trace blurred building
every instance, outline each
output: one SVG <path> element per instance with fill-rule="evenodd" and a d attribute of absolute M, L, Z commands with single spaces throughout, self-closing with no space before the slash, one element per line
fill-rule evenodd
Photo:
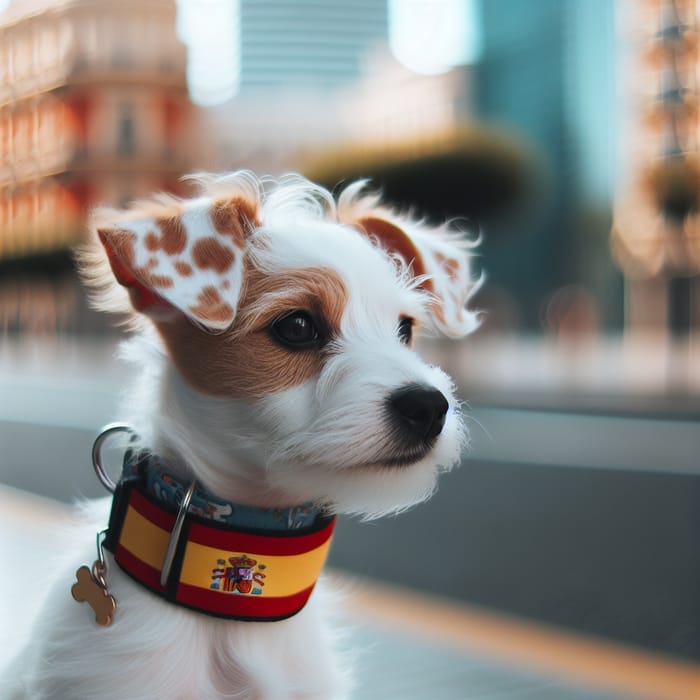
<path fill-rule="evenodd" d="M 144 3 L 131 0 L 65 0 L 57 2 L 16 0 L 0 18 L 0 262 L 25 260 L 27 264 L 13 263 L 18 279 L 4 284 L 0 297 L 20 293 L 23 269 L 35 271 L 42 263 L 29 257 L 61 251 L 84 239 L 87 210 L 99 202 L 119 204 L 154 190 L 178 190 L 178 177 L 192 167 L 193 149 L 191 123 L 195 115 L 188 96 L 185 74 L 186 50 L 175 34 L 175 3 L 171 0 L 150 0 Z"/>
<path fill-rule="evenodd" d="M 208 159 L 216 170 L 242 166 L 273 173 L 294 169 L 324 180 L 327 174 L 340 179 L 352 177 L 359 160 L 383 158 L 395 161 L 397 143 L 402 155 L 433 154 L 436 143 L 444 143 L 450 132 L 470 118 L 470 66 L 458 64 L 431 74 L 420 74 L 404 66 L 391 46 L 391 3 L 386 0 L 335 1 L 321 4 L 316 0 L 239 0 L 229 21 L 236 56 L 229 67 L 236 92 L 227 98 L 224 90 L 203 97 L 220 98 L 216 106 L 208 111 Z M 190 22 L 181 30 L 193 54 L 203 61 L 209 51 L 212 69 L 222 53 L 202 41 L 203 30 Z M 406 28 L 415 40 L 412 55 L 425 57 L 440 52 L 433 43 L 441 38 L 415 27 Z M 401 18 L 415 17 L 422 3 L 405 3 Z M 182 0 L 181 8 L 193 13 L 203 0 Z"/>
<path fill-rule="evenodd" d="M 666 330 L 669 335 L 683 338 L 700 332 L 700 152 L 698 144 L 700 132 L 700 92 L 697 81 L 699 40 L 698 35 L 699 24 L 696 3 L 674 0 L 659 1 L 642 5 L 631 0 L 621 0 L 618 4 L 618 22 L 621 86 L 621 161 L 626 167 L 622 170 L 615 203 L 612 250 L 626 277 L 626 330 L 644 332 Z"/>
<path fill-rule="evenodd" d="M 406 156 L 422 156 L 436 153 L 456 130 L 469 120 L 471 108 L 468 96 L 469 68 L 460 67 L 440 76 L 421 76 L 405 68 L 383 47 L 365 48 L 356 57 L 358 75 L 353 80 L 339 79 L 334 88 L 301 84 L 294 92 L 282 86 L 242 91 L 234 100 L 209 111 L 205 118 L 209 124 L 208 160 L 218 169 L 246 166 L 264 172 L 278 173 L 292 168 L 332 186 L 341 179 L 357 176 L 364 165 L 372 166 L 381 158 L 387 163 Z"/>
<path fill-rule="evenodd" d="M 185 78 L 185 49 L 175 37 L 175 6 L 171 0 L 153 0 L 146 2 L 91 0 L 47 4 L 44 8 L 19 2 L 0 18 L 0 194 L 0 257 L 7 258 L 60 248 L 83 238 L 85 211 L 97 201 L 122 202 L 149 190 L 177 188 L 177 176 L 190 165 L 189 142 L 182 138 L 191 115 Z"/>

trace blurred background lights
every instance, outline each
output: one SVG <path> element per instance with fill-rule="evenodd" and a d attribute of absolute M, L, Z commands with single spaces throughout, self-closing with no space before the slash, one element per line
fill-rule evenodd
<path fill-rule="evenodd" d="M 474 63 L 480 55 L 480 42 L 477 17 L 477 0 L 388 0 L 389 42 L 394 56 L 406 67 L 419 74 L 432 75 L 443 73 L 456 66 Z"/>
<path fill-rule="evenodd" d="M 194 103 L 205 106 L 212 106 L 226 102 L 236 95 L 240 86 L 240 0 L 177 0 L 177 30 L 179 38 L 186 44 L 188 50 L 187 69 L 187 82 L 191 98 Z"/>

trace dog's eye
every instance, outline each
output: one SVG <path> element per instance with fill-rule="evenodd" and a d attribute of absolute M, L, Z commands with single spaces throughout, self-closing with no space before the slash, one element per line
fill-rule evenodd
<path fill-rule="evenodd" d="M 271 327 L 271 331 L 276 340 L 287 347 L 300 348 L 310 347 L 318 344 L 320 337 L 318 330 L 313 320 L 308 313 L 301 311 L 295 311 L 274 322 Z"/>
<path fill-rule="evenodd" d="M 414 321 L 414 319 L 409 317 L 405 317 L 400 320 L 398 330 L 398 335 L 399 339 L 403 344 L 407 345 L 411 344 Z"/>

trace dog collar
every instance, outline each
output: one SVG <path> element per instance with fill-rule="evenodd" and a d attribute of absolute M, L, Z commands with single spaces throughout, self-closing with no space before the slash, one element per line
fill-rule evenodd
<path fill-rule="evenodd" d="M 129 452 L 125 455 L 122 477 L 114 492 L 109 524 L 104 546 L 113 553 L 116 562 L 130 577 L 166 600 L 217 617 L 249 621 L 273 621 L 291 617 L 303 608 L 311 594 L 325 562 L 336 519 L 310 504 L 287 509 L 262 509 L 217 499 L 200 488 L 190 490 L 167 471 L 158 456 Z M 184 498 L 190 499 L 182 508 Z"/>

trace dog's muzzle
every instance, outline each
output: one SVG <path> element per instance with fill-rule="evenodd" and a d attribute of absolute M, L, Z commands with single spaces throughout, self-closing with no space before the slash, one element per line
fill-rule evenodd
<path fill-rule="evenodd" d="M 392 393 L 389 398 L 388 403 L 392 423 L 402 439 L 409 445 L 431 444 L 441 432 L 444 426 L 449 405 L 447 400 L 441 392 L 435 388 L 417 384 L 412 384 L 400 388 Z"/>

